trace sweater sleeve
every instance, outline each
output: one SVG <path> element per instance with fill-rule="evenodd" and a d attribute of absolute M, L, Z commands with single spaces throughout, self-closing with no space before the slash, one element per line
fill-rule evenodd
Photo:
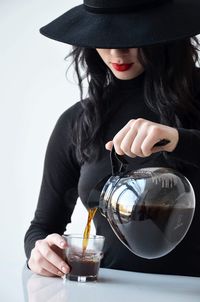
<path fill-rule="evenodd" d="M 48 144 L 45 158 L 42 182 L 37 206 L 34 217 L 28 230 L 26 233 L 24 242 L 25 244 L 25 252 L 28 259 L 30 258 L 31 251 L 35 245 L 35 243 L 38 239 L 42 239 L 52 233 L 56 233 L 63 234 L 66 228 L 66 225 L 71 222 L 71 216 L 75 206 L 78 195 L 78 191 L 77 189 L 80 171 L 80 167 L 75 157 L 75 153 L 71 141 L 71 126 L 73 118 L 77 112 L 76 104 L 65 112 L 64 112 L 58 121 L 53 131 Z"/>
<path fill-rule="evenodd" d="M 179 141 L 174 151 L 170 153 L 167 153 L 167 156 L 174 158 L 177 160 L 184 162 L 196 168 L 200 168 L 200 68 L 196 68 L 194 74 L 193 82 L 194 86 L 193 85 L 194 91 L 193 89 L 194 97 L 194 109 L 195 113 L 192 121 L 189 123 L 190 125 L 189 127 L 184 125 L 184 122 L 181 127 L 177 129 L 179 133 Z"/>
<path fill-rule="evenodd" d="M 188 129 L 180 128 L 178 129 L 179 135 L 179 141 L 174 151 L 168 154 L 169 157 L 173 157 L 177 159 L 192 165 L 198 168 L 200 168 L 200 130 L 194 129 Z"/>

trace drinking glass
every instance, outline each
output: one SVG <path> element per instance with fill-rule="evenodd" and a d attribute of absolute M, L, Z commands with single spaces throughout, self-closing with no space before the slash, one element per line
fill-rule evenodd
<path fill-rule="evenodd" d="M 71 234 L 67 235 L 63 235 L 63 236 L 67 243 L 67 247 L 65 251 L 66 260 L 70 267 L 70 271 L 67 277 L 70 280 L 81 282 L 92 281 L 96 281 L 98 276 L 99 269 L 101 260 L 103 257 L 103 249 L 105 237 L 98 235 L 90 235 L 88 239 L 84 239 L 83 235 L 79 234 Z"/>

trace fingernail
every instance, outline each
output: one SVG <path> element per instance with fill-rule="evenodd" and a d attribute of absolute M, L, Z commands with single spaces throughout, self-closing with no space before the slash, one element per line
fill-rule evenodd
<path fill-rule="evenodd" d="M 65 241 L 61 241 L 60 244 L 61 247 L 64 247 L 65 245 Z"/>
<path fill-rule="evenodd" d="M 67 278 L 66 274 L 65 273 L 62 277 L 63 281 L 63 283 L 65 283 Z"/>
<path fill-rule="evenodd" d="M 69 272 L 68 268 L 67 268 L 63 266 L 62 269 L 62 270 L 65 274 Z"/>
<path fill-rule="evenodd" d="M 61 278 L 63 275 L 63 273 L 59 271 L 58 270 L 58 274 Z"/>

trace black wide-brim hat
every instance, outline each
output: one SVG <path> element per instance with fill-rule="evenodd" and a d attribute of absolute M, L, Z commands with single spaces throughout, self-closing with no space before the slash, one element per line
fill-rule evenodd
<path fill-rule="evenodd" d="M 41 33 L 49 38 L 65 43 L 76 46 L 94 48 L 135 48 L 162 43 L 194 36 L 200 33 L 200 0 L 84 0 L 82 5 L 77 6 L 66 12 L 50 23 L 40 29 Z"/>

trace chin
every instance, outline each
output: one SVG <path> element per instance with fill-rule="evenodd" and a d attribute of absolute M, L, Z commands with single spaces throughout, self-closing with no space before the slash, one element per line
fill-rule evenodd
<path fill-rule="evenodd" d="M 124 72 L 116 72 L 114 69 L 113 72 L 116 78 L 120 79 L 121 80 L 131 80 L 135 78 L 141 74 L 141 72 L 142 74 L 144 70 L 136 70 L 138 71 L 134 70 L 135 71 L 131 70 L 133 71 L 129 70 Z"/>
<path fill-rule="evenodd" d="M 131 74 L 132 75 L 125 74 L 125 72 L 122 74 L 117 73 L 117 75 L 115 72 L 115 77 L 119 79 L 120 80 L 130 80 L 135 78 L 140 74 L 133 74 L 135 75 Z"/>

